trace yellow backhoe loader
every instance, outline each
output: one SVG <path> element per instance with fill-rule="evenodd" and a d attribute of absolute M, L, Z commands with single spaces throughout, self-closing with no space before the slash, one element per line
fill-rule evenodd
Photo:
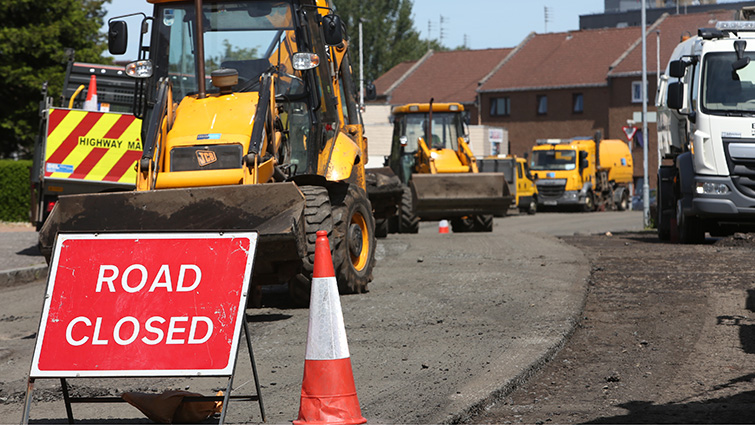
<path fill-rule="evenodd" d="M 512 197 L 503 173 L 480 173 L 477 167 L 476 160 L 465 139 L 464 108 L 460 103 L 436 103 L 432 101 L 422 104 L 410 104 L 394 107 L 392 111 L 394 127 L 391 153 L 386 162 L 387 168 L 404 183 L 403 196 L 396 215 L 386 220 L 378 220 L 378 234 L 395 233 L 417 233 L 420 220 L 450 219 L 453 232 L 492 231 L 494 214 L 503 215 L 509 207 Z"/>
<path fill-rule="evenodd" d="M 356 92 L 349 62 L 349 41 L 345 27 L 326 0 L 169 1 L 149 0 L 154 6 L 153 17 L 143 16 L 138 60 L 125 66 L 126 74 L 135 77 L 135 112 L 143 117 L 143 155 L 137 163 L 136 191 L 61 197 L 39 234 L 40 245 L 48 260 L 57 232 L 169 231 L 206 230 L 254 230 L 260 232 L 253 276 L 253 303 L 260 303 L 260 285 L 287 284 L 294 302 L 307 305 L 314 257 L 315 231 L 328 231 L 339 288 L 343 294 L 366 292 L 374 264 L 375 242 L 372 208 L 366 193 L 364 165 L 368 148 L 355 99 Z M 109 46 L 111 54 L 123 54 L 127 48 L 128 25 L 116 17 L 109 22 Z M 143 42 L 151 28 L 150 43 Z"/>

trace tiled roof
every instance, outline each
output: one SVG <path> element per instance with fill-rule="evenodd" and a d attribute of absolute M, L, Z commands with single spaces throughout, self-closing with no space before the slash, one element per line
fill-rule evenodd
<path fill-rule="evenodd" d="M 432 97 L 437 102 L 451 102 L 470 103 L 475 101 L 478 82 L 486 75 L 512 51 L 511 47 L 497 49 L 467 50 L 436 52 L 426 58 L 408 75 L 404 75 L 404 80 L 394 87 L 389 94 L 389 103 L 395 105 L 416 102 L 428 102 Z"/>
<path fill-rule="evenodd" d="M 417 61 L 405 61 L 398 64 L 375 80 L 374 83 L 378 96 L 382 96 L 386 94 L 385 92 L 391 87 L 391 85 L 404 75 Z"/>
<path fill-rule="evenodd" d="M 637 26 L 625 28 L 598 29 L 542 34 L 536 34 L 523 42 L 516 53 L 480 87 L 480 91 L 491 91 L 536 88 L 549 88 L 600 85 L 606 85 L 606 75 L 611 64 L 618 58 L 639 38 L 641 31 Z"/>
<path fill-rule="evenodd" d="M 722 20 L 733 20 L 734 12 L 730 10 L 716 10 L 707 12 L 682 15 L 666 15 L 660 18 L 652 28 L 648 27 L 648 33 L 646 41 L 647 61 L 647 69 L 649 74 L 655 74 L 657 69 L 658 43 L 660 37 L 660 55 L 661 73 L 663 73 L 667 62 L 673 51 L 680 41 L 683 35 L 696 35 L 699 27 L 714 27 L 716 22 Z M 636 44 L 616 65 L 607 76 L 636 75 L 641 75 L 641 50 L 641 42 L 639 38 Z M 661 32 L 656 34 L 656 30 Z"/>

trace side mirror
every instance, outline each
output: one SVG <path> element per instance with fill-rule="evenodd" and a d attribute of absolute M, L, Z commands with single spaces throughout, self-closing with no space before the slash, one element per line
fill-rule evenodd
<path fill-rule="evenodd" d="M 108 40 L 108 47 L 109 53 L 116 55 L 121 55 L 125 53 L 127 49 L 127 25 L 125 21 L 109 21 Z"/>
<path fill-rule="evenodd" d="M 683 108 L 684 86 L 681 82 L 675 82 L 668 85 L 667 95 L 667 99 L 666 103 L 669 109 L 679 110 Z"/>
<path fill-rule="evenodd" d="M 330 14 L 322 17 L 322 26 L 324 34 L 325 44 L 332 46 L 342 44 L 344 38 L 343 29 L 343 24 L 339 16 L 334 14 Z"/>
<path fill-rule="evenodd" d="M 676 78 L 681 78 L 685 75 L 686 65 L 682 60 L 676 60 L 669 63 L 669 76 Z"/>
<path fill-rule="evenodd" d="M 588 154 L 588 152 L 584 151 L 579 151 L 579 164 L 580 170 L 586 169 L 589 165 L 588 158 L 587 160 Z"/>

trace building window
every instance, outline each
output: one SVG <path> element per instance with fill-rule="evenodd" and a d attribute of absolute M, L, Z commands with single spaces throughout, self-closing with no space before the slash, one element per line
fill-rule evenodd
<path fill-rule="evenodd" d="M 581 93 L 574 93 L 573 96 L 573 113 L 582 113 L 584 110 L 584 105 L 583 94 Z"/>
<path fill-rule="evenodd" d="M 539 115 L 543 115 L 547 114 L 548 104 L 546 95 L 538 95 L 537 98 L 537 114 Z"/>
<path fill-rule="evenodd" d="M 510 116 L 510 97 L 502 97 L 500 98 L 491 98 L 490 116 Z"/>
<path fill-rule="evenodd" d="M 642 82 L 640 81 L 633 81 L 631 86 L 632 94 L 632 103 L 641 103 L 642 101 Z"/>

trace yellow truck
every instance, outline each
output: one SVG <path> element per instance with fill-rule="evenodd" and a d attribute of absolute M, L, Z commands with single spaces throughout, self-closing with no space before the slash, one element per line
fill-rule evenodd
<path fill-rule="evenodd" d="M 513 199 L 503 173 L 483 173 L 478 170 L 477 161 L 466 141 L 466 136 L 463 105 L 454 102 L 446 103 L 434 103 L 432 99 L 429 103 L 416 103 L 398 106 L 391 109 L 394 128 L 390 155 L 386 159 L 386 173 L 395 174 L 403 184 L 403 196 L 396 215 L 381 223 L 385 232 L 417 233 L 419 221 L 449 219 L 454 232 L 493 231 L 493 216 L 505 213 Z"/>
<path fill-rule="evenodd" d="M 303 0 L 189 1 L 149 0 L 154 6 L 153 16 L 143 18 L 141 28 L 151 28 L 151 36 L 143 34 L 139 41 L 139 59 L 126 65 L 125 72 L 138 80 L 135 93 L 138 111 L 143 111 L 143 151 L 136 163 L 136 190 L 127 192 L 62 196 L 38 235 L 42 252 L 49 258 L 57 232 L 219 231 L 250 230 L 259 233 L 250 301 L 259 306 L 262 285 L 287 284 L 293 303 L 308 306 L 317 230 L 328 231 L 340 293 L 365 293 L 375 262 L 374 216 L 366 191 L 364 165 L 367 161 L 367 141 L 363 134 L 349 58 L 350 39 L 343 23 L 328 0 Z M 121 55 L 127 50 L 127 22 L 114 17 L 109 23 L 109 51 Z"/>
<path fill-rule="evenodd" d="M 537 210 L 537 189 L 533 177 L 530 172 L 528 163 L 526 157 L 519 157 L 515 155 L 494 155 L 478 160 L 478 167 L 481 172 L 503 172 L 505 177 L 509 185 L 509 189 L 513 197 L 513 201 L 511 207 L 518 209 L 520 213 L 535 214 Z"/>
<path fill-rule="evenodd" d="M 608 139 L 603 140 L 597 135 L 593 138 L 553 139 L 540 139 L 533 148 L 530 163 L 530 169 L 536 182 L 538 208 L 577 209 L 584 211 L 607 210 L 627 210 L 630 205 L 630 185 L 633 179 L 633 162 L 627 143 L 620 140 Z"/>

